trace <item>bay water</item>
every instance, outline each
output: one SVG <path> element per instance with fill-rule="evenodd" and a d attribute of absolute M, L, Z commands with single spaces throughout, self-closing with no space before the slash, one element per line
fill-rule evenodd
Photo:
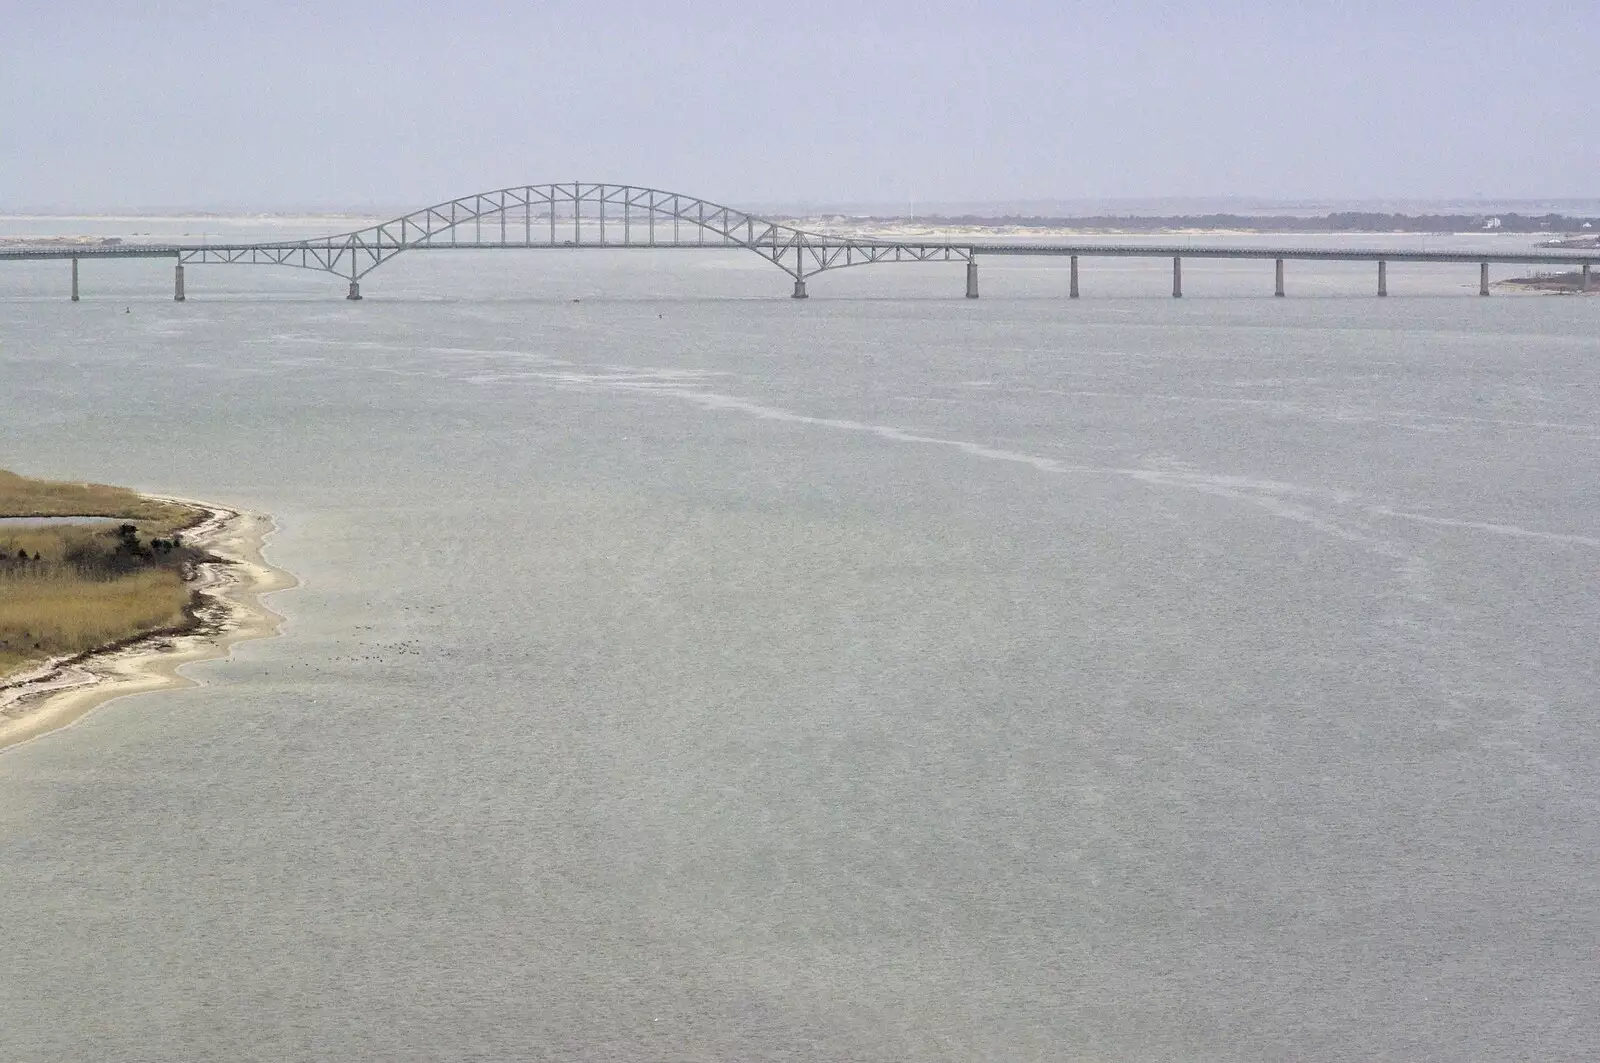
<path fill-rule="evenodd" d="M 1271 263 L 1187 263 L 1185 300 L 1168 298 L 1165 262 L 1084 260 L 1084 299 L 1068 301 L 1060 262 L 983 260 L 981 300 L 962 300 L 961 265 L 871 267 L 814 277 L 804 303 L 769 265 L 742 252 L 419 252 L 384 266 L 349 304 L 336 277 L 275 268 L 193 267 L 178 305 L 166 262 L 85 262 L 82 303 L 67 302 L 65 263 L 0 264 L 0 465 L 31 475 L 105 481 L 261 510 L 278 523 L 267 556 L 302 582 L 272 599 L 284 632 L 187 671 L 201 687 L 117 700 L 69 728 L 0 754 L 0 1057 L 9 1060 L 1585 1060 L 1600 1054 L 1600 721 L 1600 299 L 1476 296 L 1476 267 L 1390 266 L 1391 299 L 1373 299 L 1369 265 L 1290 263 L 1288 299 L 1271 298 Z"/>

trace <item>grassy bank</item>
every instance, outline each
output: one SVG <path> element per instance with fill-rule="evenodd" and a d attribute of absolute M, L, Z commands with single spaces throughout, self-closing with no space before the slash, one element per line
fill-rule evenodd
<path fill-rule="evenodd" d="M 33 480 L 0 469 L 0 517 L 98 516 L 119 518 L 114 524 L 89 526 L 0 527 L 0 677 L 48 657 L 78 654 L 152 632 L 189 626 L 193 593 L 186 578 L 203 555 L 182 542 L 182 530 L 196 519 L 193 509 L 148 499 L 124 488 Z"/>

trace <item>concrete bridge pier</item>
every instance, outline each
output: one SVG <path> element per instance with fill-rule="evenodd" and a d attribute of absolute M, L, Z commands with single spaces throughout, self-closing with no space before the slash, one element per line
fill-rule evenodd
<path fill-rule="evenodd" d="M 349 288 L 346 298 L 353 301 L 362 299 L 358 281 L 353 278 L 349 283 Z"/>
<path fill-rule="evenodd" d="M 185 285 L 184 266 L 180 263 L 175 266 L 175 278 L 174 301 L 183 303 L 186 299 L 185 290 Z"/>
<path fill-rule="evenodd" d="M 1173 279 L 1172 294 L 1174 298 L 1182 298 L 1182 269 L 1180 256 L 1173 256 Z"/>
<path fill-rule="evenodd" d="M 1388 296 L 1387 285 L 1387 265 L 1386 261 L 1380 259 L 1377 264 L 1378 268 L 1377 294 L 1380 298 Z"/>
<path fill-rule="evenodd" d="M 1069 297 L 1074 299 L 1079 298 L 1079 256 L 1073 254 L 1070 258 L 1070 274 Z"/>
<path fill-rule="evenodd" d="M 80 301 L 79 290 L 79 261 L 77 257 L 71 258 L 71 276 L 70 297 L 71 301 L 75 302 Z"/>
<path fill-rule="evenodd" d="M 805 281 L 803 277 L 797 276 L 794 283 L 794 289 L 791 297 L 794 299 L 804 299 L 808 298 Z"/>
<path fill-rule="evenodd" d="M 978 270 L 975 256 L 968 258 L 966 268 L 966 288 L 965 297 L 969 299 L 979 299 L 978 278 Z"/>
<path fill-rule="evenodd" d="M 1585 292 L 1590 291 L 1591 271 L 1591 263 L 1585 262 L 1582 266 L 1581 290 Z"/>
<path fill-rule="evenodd" d="M 1489 279 L 1489 265 L 1487 261 L 1480 263 L 1480 277 L 1479 296 L 1490 296 Z"/>
<path fill-rule="evenodd" d="M 1285 297 L 1285 272 L 1284 259 L 1279 258 L 1275 260 L 1275 286 L 1274 297 Z"/>

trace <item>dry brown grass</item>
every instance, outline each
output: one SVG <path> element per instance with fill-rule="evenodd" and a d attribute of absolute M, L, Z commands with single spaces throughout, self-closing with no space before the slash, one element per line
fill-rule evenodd
<path fill-rule="evenodd" d="M 148 500 L 126 489 L 101 485 L 56 483 L 29 479 L 0 469 L 0 516 L 115 516 L 138 528 L 141 551 L 130 554 L 114 526 L 0 527 L 0 677 L 46 657 L 74 655 L 156 631 L 186 626 L 192 593 L 185 578 L 185 567 L 198 556 L 187 550 L 152 552 L 147 549 L 150 540 L 167 537 L 195 520 L 191 509 Z"/>
<path fill-rule="evenodd" d="M 49 575 L 28 576 L 0 573 L 0 676 L 46 657 L 77 654 L 149 632 L 184 626 L 191 591 L 179 570 L 152 567 L 107 580 L 85 580 L 58 569 Z"/>
<path fill-rule="evenodd" d="M 103 516 L 126 518 L 154 535 L 162 535 L 185 526 L 193 520 L 193 510 L 145 498 L 126 488 L 98 484 L 57 482 L 27 478 L 0 468 L 0 516 Z"/>
<path fill-rule="evenodd" d="M 14 557 L 20 549 L 31 555 L 38 553 L 44 561 L 58 562 L 65 560 L 68 555 L 85 549 L 96 550 L 104 547 L 109 533 L 114 533 L 116 525 L 25 527 L 10 528 L 0 524 L 0 557 Z"/>

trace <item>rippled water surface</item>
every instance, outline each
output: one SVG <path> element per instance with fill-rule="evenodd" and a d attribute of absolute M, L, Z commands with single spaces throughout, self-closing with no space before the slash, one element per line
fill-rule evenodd
<path fill-rule="evenodd" d="M 255 506 L 279 521 L 269 554 L 304 584 L 276 598 L 286 633 L 190 671 L 203 688 L 120 700 L 71 728 L 0 755 L 0 1056 L 6 1059 L 1583 1060 L 1600 1056 L 1600 817 L 1595 794 L 1600 607 L 1600 299 L 1476 296 L 1476 267 L 1391 266 L 1389 300 L 1372 299 L 1369 266 L 1290 264 L 1290 299 L 1271 299 L 1271 263 L 1190 263 L 1184 301 L 1168 299 L 1164 263 L 1086 260 L 1080 301 L 1053 262 L 985 262 L 983 300 L 962 300 L 960 266 L 879 267 L 813 278 L 806 303 L 753 255 L 634 252 L 420 253 L 373 274 L 355 305 L 323 274 L 195 266 L 177 306 L 165 262 L 85 263 L 83 303 L 67 303 L 65 264 L 0 265 L 0 466 Z"/>

